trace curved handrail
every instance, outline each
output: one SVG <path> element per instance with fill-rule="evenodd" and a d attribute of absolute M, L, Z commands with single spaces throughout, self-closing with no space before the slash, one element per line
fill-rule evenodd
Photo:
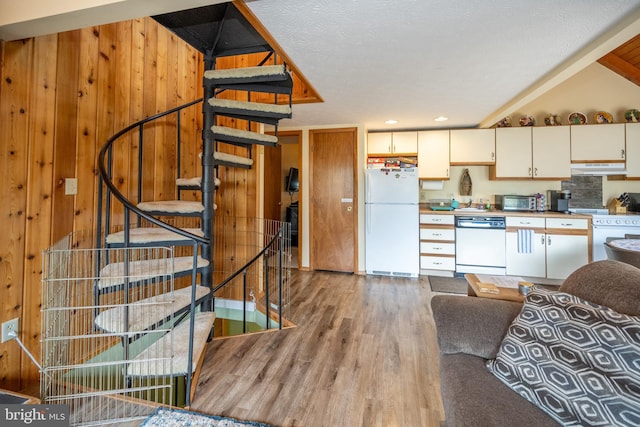
<path fill-rule="evenodd" d="M 221 289 L 247 269 L 263 255 L 264 255 L 269 248 L 277 241 L 275 240 L 282 238 L 283 232 L 283 227 L 281 227 L 271 240 L 266 244 L 264 248 L 253 257 L 244 265 L 224 280 L 214 288 L 212 289 L 212 293 L 214 293 Z"/>
<path fill-rule="evenodd" d="M 209 239 L 191 233 L 162 221 L 143 211 L 129 201 L 117 188 L 113 183 L 105 165 L 105 157 L 107 152 L 112 146 L 115 141 L 132 130 L 165 116 L 175 113 L 198 103 L 202 102 L 204 98 L 200 98 L 183 105 L 173 108 L 164 112 L 153 115 L 129 125 L 110 137 L 100 150 L 98 158 L 98 167 L 100 176 L 105 184 L 113 195 L 124 205 L 125 209 L 132 211 L 139 216 L 152 223 L 182 236 L 193 240 L 202 244 L 210 244 Z"/>

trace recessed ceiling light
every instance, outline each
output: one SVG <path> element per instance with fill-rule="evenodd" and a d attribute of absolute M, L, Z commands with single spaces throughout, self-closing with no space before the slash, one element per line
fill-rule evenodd
<path fill-rule="evenodd" d="M 448 117 L 443 116 L 439 116 L 435 118 L 434 117 L 434 121 L 441 122 L 447 121 L 448 119 Z"/>
<path fill-rule="evenodd" d="M 387 120 L 386 119 L 385 124 L 393 125 L 391 124 L 397 124 L 398 122 L 397 120 L 389 119 L 391 120 Z"/>

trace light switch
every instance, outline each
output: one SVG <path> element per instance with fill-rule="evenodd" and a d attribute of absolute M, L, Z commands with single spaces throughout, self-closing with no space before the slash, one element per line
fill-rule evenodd
<path fill-rule="evenodd" d="M 78 190 L 78 186 L 77 179 L 75 178 L 66 178 L 65 181 L 65 195 L 77 195 Z"/>

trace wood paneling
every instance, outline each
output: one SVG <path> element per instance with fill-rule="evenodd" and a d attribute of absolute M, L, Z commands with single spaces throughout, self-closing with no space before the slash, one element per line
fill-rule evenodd
<path fill-rule="evenodd" d="M 640 85 L 640 34 L 612 51 L 598 60 L 600 64 L 606 67 L 637 85 Z"/>
<path fill-rule="evenodd" d="M 135 20 L 0 44 L 0 169 L 4 177 L 0 192 L 0 221 L 3 238 L 0 242 L 0 323 L 19 316 L 22 341 L 39 360 L 41 271 L 41 251 L 72 231 L 94 232 L 97 204 L 97 154 L 103 144 L 113 133 L 137 120 L 202 97 L 201 55 L 150 18 Z M 175 198 L 176 161 L 175 144 L 175 116 L 154 129 L 153 138 L 146 136 L 144 151 L 148 151 L 145 195 Z M 26 388 L 37 389 L 38 372 L 14 341 L 0 344 L 0 387 L 16 390 Z M 123 138 L 114 152 L 114 174 L 118 188 L 131 198 L 137 196 L 137 179 L 129 173 L 137 170 L 138 136 L 134 131 L 131 137 Z M 183 121 L 182 132 L 185 143 L 196 145 L 181 161 L 190 166 L 189 177 L 198 169 L 202 118 L 200 106 L 194 106 Z M 64 179 L 78 178 L 78 195 L 64 195 Z M 254 191 L 244 187 L 241 197 Z M 237 197 L 230 190 L 229 199 Z M 113 205 L 116 212 L 123 211 Z"/>
<path fill-rule="evenodd" d="M 5 44 L 2 75 L 2 101 L 0 105 L 0 170 L 3 175 L 3 183 L 0 187 L 0 219 L 2 239 L 0 239 L 0 287 L 2 294 L 0 317 L 2 322 L 17 317 L 23 319 L 23 285 L 25 249 L 25 231 L 27 195 L 30 190 L 27 186 L 29 155 L 30 146 L 27 142 L 29 133 L 30 99 L 31 80 L 30 80 L 33 43 L 25 40 Z M 15 342 L 10 341 L 0 345 L 0 387 L 16 390 L 20 385 L 20 366 L 22 358 L 20 349 Z"/>
<path fill-rule="evenodd" d="M 21 320 L 21 336 L 27 347 L 39 358 L 41 251 L 71 232 L 88 232 L 87 244 L 92 243 L 98 202 L 97 156 L 101 147 L 111 135 L 128 125 L 144 118 L 199 98 L 202 94 L 203 56 L 149 17 L 46 36 L 0 44 L 0 168 L 5 178 L 0 189 L 0 220 L 3 237 L 0 241 L 0 286 L 2 294 L 0 323 L 18 316 Z M 201 176 L 202 108 L 197 105 L 182 112 L 180 130 L 175 115 L 147 126 L 142 150 L 144 169 L 140 196 L 137 176 L 139 148 L 138 131 L 132 132 L 114 145 L 113 177 L 117 188 L 132 201 L 175 198 L 177 167 L 175 136 L 179 131 L 183 142 L 180 164 L 182 177 Z M 255 218 L 258 211 L 257 170 L 221 168 L 219 176 L 223 184 L 216 196 L 218 215 Z M 2 387 L 17 390 L 37 384 L 38 372 L 14 342 L 0 343 L 0 376 Z M 306 102 L 321 100 L 304 79 L 294 73 L 296 101 Z M 256 54 L 220 60 L 219 68 L 254 65 L 265 56 Z M 78 195 L 65 195 L 65 178 L 78 178 Z M 114 215 L 114 226 L 123 224 L 122 208 L 114 203 L 111 208 Z M 247 149 L 227 145 L 223 150 L 247 156 Z M 248 124 L 227 119 L 224 124 L 246 128 Z M 198 199 L 198 192 L 183 192 L 183 199 Z M 246 94 L 229 92 L 223 96 L 246 99 Z"/>

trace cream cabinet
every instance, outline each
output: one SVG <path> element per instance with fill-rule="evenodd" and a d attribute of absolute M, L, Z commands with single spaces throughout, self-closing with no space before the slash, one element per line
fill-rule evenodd
<path fill-rule="evenodd" d="M 417 131 L 411 131 L 409 132 L 386 132 L 368 133 L 367 138 L 367 152 L 369 155 L 376 154 L 384 155 L 393 154 L 398 154 L 415 155 L 417 151 Z"/>
<path fill-rule="evenodd" d="M 571 175 L 571 151 L 570 126 L 549 126 L 547 127 L 532 127 L 532 153 L 533 179 L 570 179 Z"/>
<path fill-rule="evenodd" d="M 495 168 L 495 178 L 530 178 L 533 176 L 532 161 L 532 134 L 531 127 L 507 127 L 505 128 L 497 128 L 495 138 L 496 161 Z"/>
<path fill-rule="evenodd" d="M 450 163 L 456 165 L 491 165 L 495 164 L 496 157 L 495 152 L 495 129 L 452 129 L 450 132 Z"/>
<path fill-rule="evenodd" d="M 507 217 L 506 248 L 506 275 L 546 278 L 556 280 L 563 280 L 572 272 L 589 261 L 589 221 L 585 219 L 578 219 L 568 216 L 566 218 L 514 217 Z M 518 230 L 532 230 L 526 234 L 517 232 Z"/>
<path fill-rule="evenodd" d="M 445 275 L 452 275 L 455 270 L 455 242 L 454 215 L 440 214 L 420 214 L 420 264 L 421 274 L 428 274 L 433 271 L 439 272 Z"/>
<path fill-rule="evenodd" d="M 577 125 L 571 126 L 571 160 L 576 163 L 589 162 L 624 162 L 626 158 L 625 135 L 625 123 L 612 124 Z"/>
<path fill-rule="evenodd" d="M 450 166 L 449 159 L 449 130 L 435 130 L 433 131 L 422 131 L 418 132 L 418 167 L 420 179 L 445 180 L 449 179 L 449 170 Z"/>
<path fill-rule="evenodd" d="M 640 123 L 627 123 L 625 127 L 626 133 L 626 158 L 627 178 L 640 178 Z"/>
<path fill-rule="evenodd" d="M 571 174 L 570 145 L 570 135 L 569 126 L 542 127 L 496 128 L 496 164 L 491 175 L 491 179 L 519 179 L 523 178 L 536 179 L 569 179 Z"/>
<path fill-rule="evenodd" d="M 506 275 L 532 277 L 546 277 L 546 247 L 545 218 L 541 217 L 512 217 L 506 216 L 506 223 L 507 228 L 506 237 Z M 522 233 L 518 230 L 529 230 L 530 235 Z"/>
<path fill-rule="evenodd" d="M 557 279 L 562 280 L 578 268 L 589 262 L 589 231 L 590 225 L 588 219 L 578 219 L 568 216 L 565 218 L 546 218 L 546 267 L 548 279 Z"/>

